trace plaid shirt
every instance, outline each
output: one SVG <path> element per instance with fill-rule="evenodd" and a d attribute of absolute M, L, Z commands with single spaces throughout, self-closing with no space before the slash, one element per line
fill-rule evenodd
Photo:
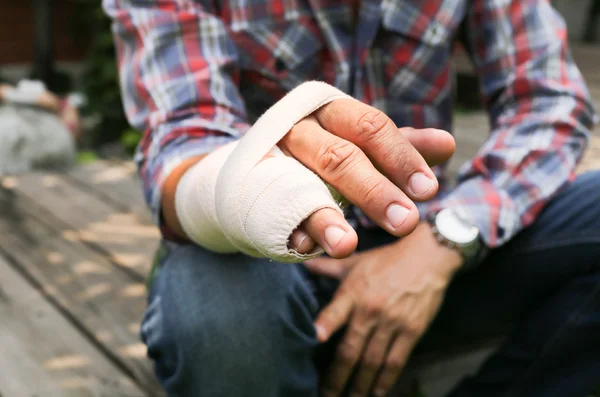
<path fill-rule="evenodd" d="M 583 152 L 594 113 L 585 84 L 567 49 L 565 23 L 546 0 L 362 0 L 355 24 L 351 0 L 104 0 L 104 8 L 113 19 L 125 109 L 131 124 L 145 132 L 136 155 L 148 202 L 157 219 L 160 211 L 160 191 L 165 178 L 184 159 L 210 151 L 241 136 L 262 112 L 295 86 L 307 80 L 323 80 L 388 114 L 398 126 L 431 127 L 451 130 L 453 73 L 451 66 L 452 47 L 458 32 L 481 80 L 481 91 L 490 117 L 491 135 L 474 158 L 462 166 L 454 188 L 444 182 L 441 168 L 438 172 L 443 188 L 435 199 L 419 206 L 422 215 L 444 207 L 461 208 L 479 228 L 486 243 L 493 248 L 504 243 L 533 221 L 547 202 L 573 178 L 574 169 Z M 361 216 L 361 223 L 370 223 Z"/>

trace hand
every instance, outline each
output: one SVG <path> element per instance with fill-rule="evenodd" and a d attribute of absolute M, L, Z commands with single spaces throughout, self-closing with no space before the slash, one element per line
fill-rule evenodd
<path fill-rule="evenodd" d="M 323 258 L 307 261 L 306 265 L 311 271 L 343 280 L 333 300 L 320 314 L 315 324 L 319 340 L 323 342 L 329 339 L 332 334 L 344 325 L 348 325 L 324 384 L 323 397 L 336 397 L 341 395 L 357 366 L 356 374 L 353 378 L 351 397 L 369 396 L 371 392 L 377 396 L 383 396 L 391 389 L 401 372 L 413 348 L 431 322 L 438 310 L 449 282 L 462 261 L 461 255 L 456 251 L 440 245 L 435 238 L 428 223 L 421 223 L 413 233 L 396 243 L 358 254 L 342 260 Z"/>
<path fill-rule="evenodd" d="M 287 155 L 293 156 L 331 185 L 349 201 L 360 208 L 372 219 L 389 232 L 399 237 L 412 232 L 418 222 L 418 212 L 412 200 L 419 201 L 430 199 L 437 192 L 437 181 L 428 164 L 437 164 L 447 160 L 454 153 L 455 143 L 450 134 L 442 130 L 430 129 L 417 130 L 410 128 L 398 128 L 384 113 L 353 99 L 338 99 L 324 106 L 310 116 L 297 123 L 278 145 Z M 301 253 L 309 253 L 317 243 L 333 258 L 343 258 L 353 253 L 357 244 L 356 233 L 339 213 L 330 209 L 324 209 L 314 213 L 290 235 L 290 247 Z M 186 171 L 203 159 L 203 155 L 186 159 L 170 173 L 163 186 L 161 208 L 164 222 L 175 235 L 185 238 L 185 234 L 179 222 L 175 208 L 175 195 L 179 181 Z"/>
<path fill-rule="evenodd" d="M 332 186 L 350 202 L 358 207 L 377 224 L 395 236 L 403 236 L 413 231 L 419 220 L 418 211 L 412 200 L 423 201 L 432 198 L 438 190 L 437 180 L 428 165 L 446 161 L 454 152 L 455 144 L 451 135 L 445 131 L 433 129 L 416 130 L 411 128 L 398 128 L 383 112 L 353 99 L 339 99 L 325 106 L 295 125 L 289 133 L 280 141 L 279 146 L 285 153 L 296 158 Z M 290 237 L 290 246 L 302 253 L 310 252 L 317 243 L 333 258 L 343 258 L 354 252 L 357 242 L 357 235 L 340 214 L 330 209 L 323 209 L 313 214 Z"/>

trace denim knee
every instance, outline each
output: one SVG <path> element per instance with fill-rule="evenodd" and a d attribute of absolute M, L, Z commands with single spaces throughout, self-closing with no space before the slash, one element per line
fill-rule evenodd
<path fill-rule="evenodd" d="M 192 245 L 175 248 L 167 257 L 156 280 L 142 329 L 142 336 L 148 347 L 149 356 L 155 361 L 157 375 L 170 396 L 288 396 L 310 396 L 316 393 L 317 377 L 312 360 L 313 350 L 317 344 L 313 324 L 318 307 L 309 283 L 296 266 L 271 262 L 238 255 L 218 255 Z"/>

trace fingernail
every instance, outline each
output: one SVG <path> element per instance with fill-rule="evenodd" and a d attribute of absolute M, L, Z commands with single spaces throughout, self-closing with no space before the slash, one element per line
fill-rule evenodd
<path fill-rule="evenodd" d="M 314 248 L 315 244 L 311 237 L 306 233 L 303 232 L 299 233 L 301 234 L 298 242 L 296 248 L 295 248 L 297 252 L 303 253 L 307 253 L 311 252 Z"/>
<path fill-rule="evenodd" d="M 407 208 L 397 204 L 391 204 L 388 208 L 386 213 L 389 222 L 395 229 L 401 226 L 407 218 L 410 212 Z"/>
<path fill-rule="evenodd" d="M 297 251 L 299 250 L 302 245 L 302 244 L 308 236 L 308 234 L 302 231 L 298 230 L 294 232 L 292 237 L 294 241 L 294 244 L 293 248 Z"/>
<path fill-rule="evenodd" d="M 327 339 L 326 330 L 322 326 L 317 324 L 315 327 L 317 337 L 320 341 L 324 341 Z"/>
<path fill-rule="evenodd" d="M 300 249 L 301 248 L 304 241 L 309 237 L 308 234 L 304 233 L 301 238 L 298 244 L 297 249 Z"/>
<path fill-rule="evenodd" d="M 409 181 L 410 188 L 414 195 L 421 195 L 425 194 L 431 190 L 434 185 L 434 181 L 421 172 L 413 174 Z"/>
<path fill-rule="evenodd" d="M 346 231 L 336 226 L 330 226 L 325 229 L 325 239 L 327 243 L 331 249 L 334 249 L 335 247 L 344 236 L 346 233 Z"/>

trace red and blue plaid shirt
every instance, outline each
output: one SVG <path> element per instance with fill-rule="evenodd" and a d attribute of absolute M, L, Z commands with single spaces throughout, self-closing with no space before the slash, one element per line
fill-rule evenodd
<path fill-rule="evenodd" d="M 361 0 L 355 25 L 351 0 L 104 0 L 104 8 L 114 21 L 124 105 L 131 124 L 145 132 L 137 156 L 147 200 L 157 219 L 160 211 L 160 191 L 165 178 L 184 159 L 205 153 L 240 137 L 262 112 L 295 86 L 307 80 L 323 80 L 388 114 L 398 126 L 431 127 L 451 130 L 453 74 L 451 64 L 452 48 L 459 31 L 481 81 L 481 91 L 490 117 L 491 135 L 475 157 L 461 168 L 455 187 L 445 186 L 436 199 L 419 206 L 422 215 L 443 207 L 458 207 L 471 216 L 489 247 L 500 246 L 534 220 L 547 201 L 569 182 L 584 149 L 594 113 L 584 82 L 568 51 L 565 23 L 546 0 Z"/>

